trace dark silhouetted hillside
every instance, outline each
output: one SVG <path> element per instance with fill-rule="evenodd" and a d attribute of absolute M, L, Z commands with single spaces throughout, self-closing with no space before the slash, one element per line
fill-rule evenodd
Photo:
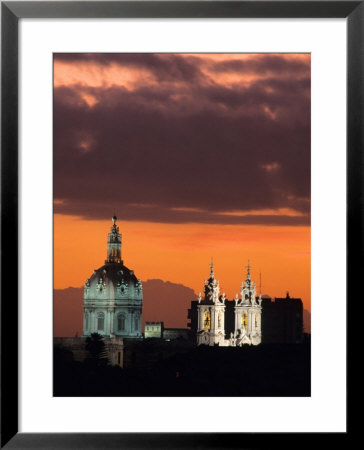
<path fill-rule="evenodd" d="M 177 284 L 157 279 L 154 279 L 143 282 L 143 321 L 164 321 L 165 327 L 183 328 L 187 328 L 187 311 L 190 306 L 192 300 L 196 299 L 197 295 L 192 289 L 181 284 Z"/>
<path fill-rule="evenodd" d="M 53 324 L 54 328 L 54 337 L 74 337 L 77 332 L 80 337 L 83 328 L 82 317 L 83 293 L 83 288 L 76 288 L 70 287 L 65 289 L 54 289 L 54 300 L 53 304 L 54 318 Z"/>

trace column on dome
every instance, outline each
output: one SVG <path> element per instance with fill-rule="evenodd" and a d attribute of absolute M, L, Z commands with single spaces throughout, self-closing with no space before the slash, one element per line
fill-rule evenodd
<path fill-rule="evenodd" d="M 131 335 L 133 332 L 133 311 L 131 308 L 129 311 L 129 331 Z"/>
<path fill-rule="evenodd" d="M 111 310 L 110 315 L 110 333 L 113 334 L 115 333 L 114 326 L 114 319 L 115 311 L 113 310 Z"/>
<path fill-rule="evenodd" d="M 95 331 L 95 327 L 94 320 L 95 314 L 94 310 L 91 310 L 90 313 L 90 333 L 93 333 Z"/>
<path fill-rule="evenodd" d="M 84 330 L 83 334 L 84 334 L 88 331 L 86 327 L 86 315 L 87 313 L 85 308 L 84 307 L 83 314 L 83 332 Z"/>
<path fill-rule="evenodd" d="M 141 333 L 141 329 L 142 315 L 141 310 L 138 310 L 137 319 L 137 333 L 139 334 Z"/>
<path fill-rule="evenodd" d="M 111 321 L 111 313 L 109 309 L 106 311 L 105 324 L 105 334 L 110 335 L 111 333 L 110 323 Z"/>
<path fill-rule="evenodd" d="M 104 313 L 104 327 L 103 334 L 106 335 L 108 334 L 109 315 L 107 308 Z"/>
<path fill-rule="evenodd" d="M 134 333 L 138 333 L 138 327 L 139 323 L 138 318 L 138 313 L 139 312 L 135 311 L 133 319 L 133 327 Z"/>

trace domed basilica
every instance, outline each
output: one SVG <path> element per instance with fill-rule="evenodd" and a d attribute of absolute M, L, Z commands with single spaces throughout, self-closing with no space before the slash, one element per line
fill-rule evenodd
<path fill-rule="evenodd" d="M 105 337 L 142 338 L 142 307 L 143 293 L 141 280 L 136 277 L 133 271 L 125 266 L 121 257 L 122 244 L 118 226 L 116 225 L 117 217 L 112 218 L 113 223 L 107 241 L 107 258 L 104 265 L 93 272 L 90 278 L 86 280 L 84 287 L 84 308 L 83 335 L 88 336 L 95 332 Z"/>

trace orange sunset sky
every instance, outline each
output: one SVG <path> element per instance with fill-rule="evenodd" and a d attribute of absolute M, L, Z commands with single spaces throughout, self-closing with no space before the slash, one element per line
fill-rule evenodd
<path fill-rule="evenodd" d="M 208 277 L 211 257 L 214 261 L 216 278 L 229 299 L 239 292 L 249 259 L 259 293 L 259 273 L 262 279 L 262 293 L 275 297 L 291 296 L 302 298 L 306 311 L 310 308 L 310 54 L 54 54 L 54 288 L 81 287 L 94 270 L 102 265 L 106 257 L 106 237 L 111 225 L 111 218 L 115 209 L 123 241 L 122 254 L 124 262 L 141 280 L 158 279 L 188 286 L 197 293 L 203 290 L 203 280 Z"/>

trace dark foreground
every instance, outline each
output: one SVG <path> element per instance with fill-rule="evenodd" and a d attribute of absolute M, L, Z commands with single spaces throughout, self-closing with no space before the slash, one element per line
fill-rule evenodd
<path fill-rule="evenodd" d="M 95 365 L 92 361 L 82 362 L 75 362 L 67 351 L 55 351 L 54 366 L 54 396 L 225 396 L 310 396 L 311 385 L 310 380 L 310 344 L 285 344 L 283 345 L 262 345 L 255 347 L 229 348 L 209 347 L 202 346 L 178 353 L 144 367 L 124 368 Z"/>

